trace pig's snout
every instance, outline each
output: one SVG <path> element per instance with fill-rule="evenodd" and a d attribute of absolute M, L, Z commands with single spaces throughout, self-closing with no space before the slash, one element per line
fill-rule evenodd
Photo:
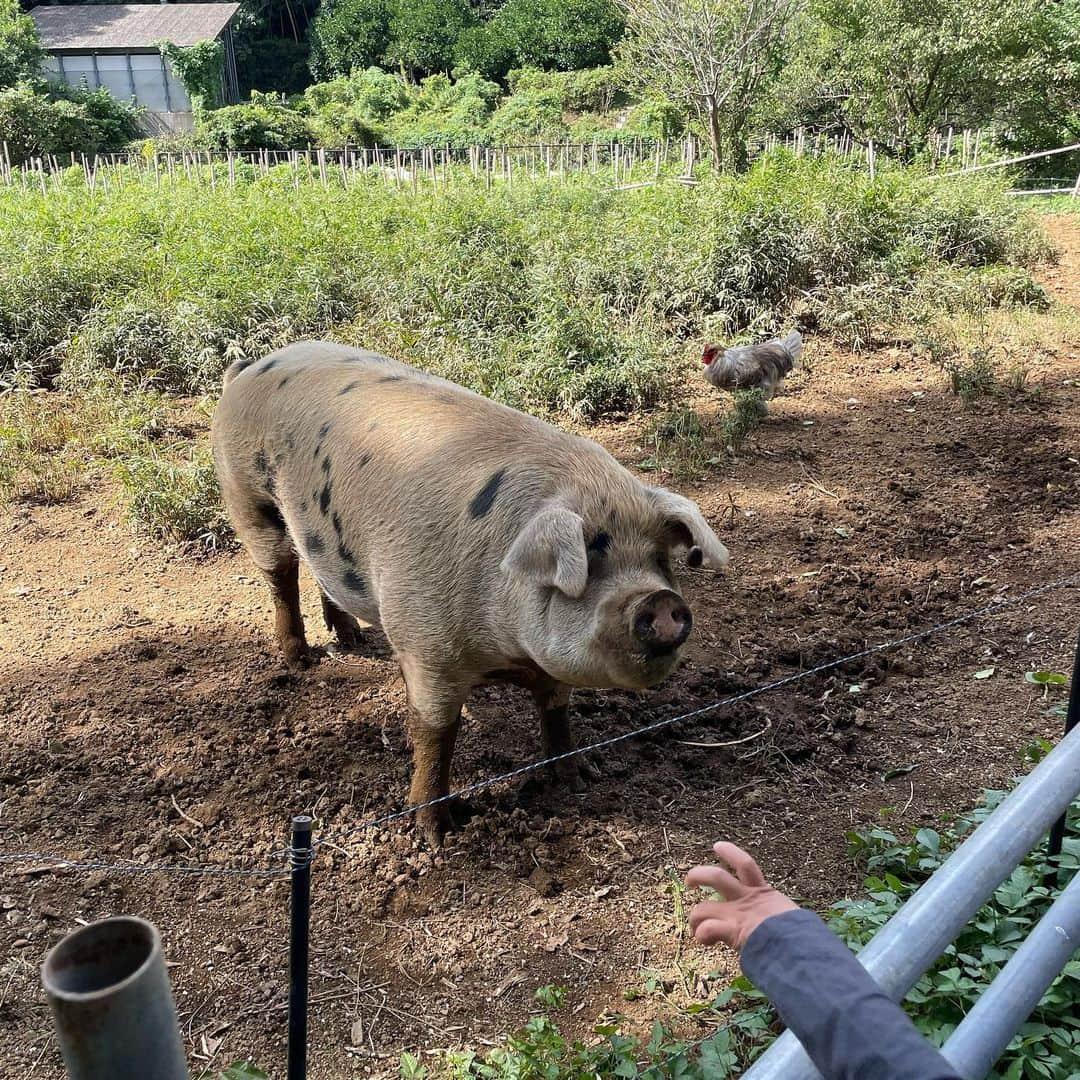
<path fill-rule="evenodd" d="M 633 618 L 633 635 L 643 645 L 650 656 L 670 655 L 684 643 L 690 634 L 693 623 L 692 614 L 683 599 L 672 590 L 661 590 L 647 596 L 638 606 Z"/>

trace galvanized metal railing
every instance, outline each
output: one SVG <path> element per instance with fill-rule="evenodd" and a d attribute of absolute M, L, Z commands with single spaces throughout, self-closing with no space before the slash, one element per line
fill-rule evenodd
<path fill-rule="evenodd" d="M 885 993 L 900 1002 L 980 908 L 1052 826 L 1050 852 L 1060 853 L 1065 814 L 1080 792 L 1080 649 L 1078 644 L 1064 738 L 928 880 L 862 950 L 858 958 Z M 1080 944 L 1080 876 L 1075 876 L 945 1044 L 943 1054 L 966 1080 L 982 1080 Z M 821 1080 L 797 1037 L 787 1031 L 743 1075 L 744 1080 Z"/>

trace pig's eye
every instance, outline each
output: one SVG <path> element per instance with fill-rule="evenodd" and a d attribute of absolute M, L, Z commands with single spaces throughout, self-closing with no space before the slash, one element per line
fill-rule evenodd
<path fill-rule="evenodd" d="M 602 557 L 607 551 L 611 542 L 610 535 L 603 531 L 597 533 L 587 546 L 587 550 L 590 555 L 595 554 Z"/>

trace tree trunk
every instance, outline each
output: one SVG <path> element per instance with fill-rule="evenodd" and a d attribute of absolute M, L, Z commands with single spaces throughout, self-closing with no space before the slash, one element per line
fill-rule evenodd
<path fill-rule="evenodd" d="M 706 125 L 712 158 L 713 168 L 718 171 L 729 171 L 725 160 L 723 131 L 718 106 L 714 95 L 705 95 Z"/>
<path fill-rule="evenodd" d="M 718 106 L 714 97 L 707 94 L 705 98 L 706 114 L 706 123 L 714 170 L 730 173 L 744 172 L 748 166 L 745 132 L 745 117 L 737 113 L 724 115 Z"/>

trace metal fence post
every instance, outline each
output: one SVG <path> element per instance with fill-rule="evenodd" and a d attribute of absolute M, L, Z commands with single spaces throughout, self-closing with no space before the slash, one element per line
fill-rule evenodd
<path fill-rule="evenodd" d="M 1071 680 L 1064 733 L 1066 737 L 1080 721 L 1080 634 L 1078 638 Z M 1054 823 L 1051 829 L 1048 842 L 1048 855 L 1052 860 L 1061 854 L 1068 815 L 1068 808 Z M 1053 883 L 1050 879 L 1054 872 L 1052 870 L 1043 883 L 1052 888 Z M 1060 884 L 1062 869 L 1058 868 L 1056 875 Z"/>
<path fill-rule="evenodd" d="M 313 819 L 305 814 L 292 818 L 290 853 L 291 874 L 289 991 L 288 1014 L 288 1055 L 287 1080 L 306 1080 L 310 910 L 311 866 L 313 851 L 311 845 Z"/>
<path fill-rule="evenodd" d="M 139 918 L 123 916 L 92 923 L 66 936 L 49 952 L 42 968 L 42 980 L 52 1011 L 62 1054 L 71 1080 L 110 1080 L 117 1077 L 153 1077 L 159 1080 L 188 1080 L 189 1076 L 159 935 L 153 924 Z"/>

